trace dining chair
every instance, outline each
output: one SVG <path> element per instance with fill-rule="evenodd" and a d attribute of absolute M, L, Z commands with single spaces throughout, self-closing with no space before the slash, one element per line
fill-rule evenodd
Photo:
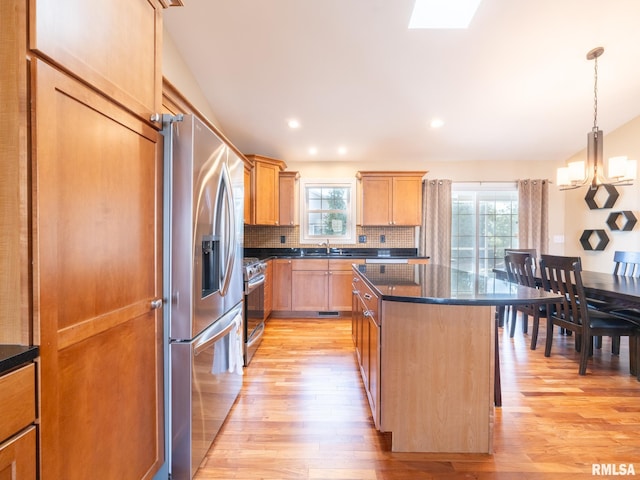
<path fill-rule="evenodd" d="M 614 269 L 613 274 L 631 277 L 640 278 L 640 252 L 634 251 L 614 251 Z"/>
<path fill-rule="evenodd" d="M 640 252 L 634 251 L 615 251 L 613 259 L 614 263 L 613 275 L 616 275 L 635 278 L 640 278 Z M 599 299 L 589 298 L 589 306 L 596 309 L 612 313 L 640 324 L 640 312 L 635 304 L 627 304 L 623 302 L 618 302 L 614 305 Z M 620 341 L 619 336 L 612 338 L 612 352 L 618 355 Z M 599 349 L 602 343 L 600 336 L 596 341 L 596 345 Z"/>
<path fill-rule="evenodd" d="M 536 249 L 504 249 L 505 256 L 512 253 L 526 253 L 530 255 L 530 260 L 532 269 L 535 273 L 535 271 L 537 260 L 537 253 Z M 511 306 L 512 307 L 506 307 L 503 313 L 505 317 L 509 318 L 509 315 L 512 319 L 516 318 L 518 309 L 519 308 Z M 526 318 L 527 317 L 523 317 L 523 323 L 522 325 L 523 333 L 528 333 L 528 322 Z M 507 308 L 510 310 L 510 316 L 508 311 L 507 313 Z M 513 332 L 510 336 L 513 337 Z"/>
<path fill-rule="evenodd" d="M 520 252 L 513 251 L 505 256 L 505 267 L 510 280 L 511 281 L 520 285 L 532 288 L 537 288 L 534 270 L 535 265 L 535 261 L 530 254 L 524 251 Z M 517 314 L 519 311 L 522 315 L 523 323 L 523 332 L 528 331 L 525 327 L 528 323 L 528 317 L 530 314 L 533 318 L 531 341 L 530 349 L 535 350 L 537 345 L 540 317 L 546 317 L 546 306 L 542 305 L 532 305 L 524 305 L 512 306 L 512 311 L 510 329 L 510 337 L 514 337 Z"/>
<path fill-rule="evenodd" d="M 585 375 L 589 357 L 593 350 L 593 340 L 594 336 L 629 337 L 629 354 L 631 371 L 636 373 L 640 381 L 638 346 L 640 346 L 640 327 L 634 323 L 609 313 L 589 308 L 587 302 L 581 276 L 582 267 L 579 257 L 572 257 L 548 255 L 541 255 L 540 262 L 540 275 L 545 290 L 562 295 L 562 299 L 555 303 L 548 309 L 545 356 L 550 357 L 553 339 L 553 326 L 557 325 L 575 333 L 575 349 L 580 352 L 579 375 Z"/>

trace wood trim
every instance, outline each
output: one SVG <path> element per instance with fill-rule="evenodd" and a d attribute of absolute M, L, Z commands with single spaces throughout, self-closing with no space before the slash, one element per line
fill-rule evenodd
<path fill-rule="evenodd" d="M 264 163 L 273 165 L 278 167 L 281 173 L 285 171 L 287 167 L 285 162 L 281 160 L 273 158 L 255 154 L 249 154 L 244 156 L 253 161 L 258 161 Z"/>
<path fill-rule="evenodd" d="M 428 171 L 358 171 L 355 178 L 360 179 L 365 176 L 372 177 L 422 177 L 428 173 Z"/>
<path fill-rule="evenodd" d="M 242 159 L 245 163 L 253 166 L 253 162 L 248 159 L 211 121 L 180 92 L 170 81 L 163 77 L 163 104 L 167 101 L 174 105 L 176 107 L 183 113 L 187 113 L 195 115 L 202 121 Z"/>

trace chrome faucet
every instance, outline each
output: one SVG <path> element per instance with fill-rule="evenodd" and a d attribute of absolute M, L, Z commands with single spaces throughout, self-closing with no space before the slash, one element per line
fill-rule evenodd
<path fill-rule="evenodd" d="M 329 255 L 330 253 L 330 248 L 329 239 L 326 240 L 326 241 L 319 244 L 317 245 L 326 247 L 326 254 Z"/>

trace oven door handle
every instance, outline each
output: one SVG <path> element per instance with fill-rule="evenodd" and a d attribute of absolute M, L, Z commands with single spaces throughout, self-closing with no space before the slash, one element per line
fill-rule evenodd
<path fill-rule="evenodd" d="M 193 355 L 196 356 L 222 338 L 230 333 L 234 329 L 240 328 L 242 324 L 241 318 L 242 304 L 241 304 L 229 312 L 224 318 L 219 320 L 219 322 L 228 322 L 228 324 L 222 328 L 222 330 L 216 332 L 217 328 L 214 328 L 218 325 L 213 325 L 207 333 L 193 345 Z M 235 318 L 240 318 L 240 326 Z"/>
<path fill-rule="evenodd" d="M 253 278 L 247 282 L 247 286 L 246 291 L 247 295 L 249 293 L 256 288 L 264 284 L 266 278 L 264 274 L 262 274 L 258 276 Z"/>
<path fill-rule="evenodd" d="M 260 340 L 263 335 L 265 327 L 264 322 L 261 322 L 255 329 L 253 333 L 250 338 L 251 339 L 247 339 L 246 344 L 247 348 L 251 348 L 255 343 L 260 341 Z"/>

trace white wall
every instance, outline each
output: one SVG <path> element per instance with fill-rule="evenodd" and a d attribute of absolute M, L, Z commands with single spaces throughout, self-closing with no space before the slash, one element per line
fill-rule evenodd
<path fill-rule="evenodd" d="M 399 159 L 390 159 L 386 162 L 364 164 L 351 162 L 287 162 L 288 170 L 299 171 L 303 178 L 353 178 L 358 170 L 428 170 L 426 178 L 450 179 L 454 181 L 513 181 L 526 178 L 551 180 L 549 200 L 549 254 L 581 256 L 585 269 L 608 272 L 612 270 L 612 259 L 614 250 L 640 250 L 640 222 L 632 232 L 611 232 L 606 225 L 607 216 L 613 211 L 630 210 L 640 218 L 640 181 L 629 187 L 619 187 L 620 198 L 611 210 L 589 210 L 584 200 L 587 186 L 576 190 L 560 192 L 555 184 L 556 169 L 569 161 L 585 159 L 587 152 L 581 151 L 569 159 L 556 162 L 507 162 L 489 161 L 467 162 L 403 162 Z M 197 108 L 224 133 L 201 89 L 177 51 L 169 33 L 164 29 L 163 75 Z M 614 131 L 604 134 L 604 157 L 623 155 L 640 160 L 640 115 L 633 120 Z M 604 229 L 611 240 L 604 251 L 583 251 L 579 239 L 584 229 Z"/>
<path fill-rule="evenodd" d="M 367 164 L 351 162 L 319 162 L 311 164 L 304 162 L 288 162 L 288 169 L 300 172 L 302 178 L 353 178 L 358 170 L 405 170 L 428 171 L 426 178 L 433 179 L 449 179 L 455 182 L 464 182 L 468 181 L 479 182 L 485 181 L 489 182 L 514 181 L 521 179 L 548 179 L 555 183 L 555 172 L 560 163 L 528 161 L 524 162 L 484 161 L 472 162 L 403 162 L 392 161 L 376 164 Z M 559 240 L 564 238 L 565 195 L 552 184 L 549 190 L 549 201 L 550 205 L 549 214 L 549 249 L 547 253 L 560 255 L 564 254 L 564 244 Z"/>
<path fill-rule="evenodd" d="M 631 232 L 617 231 L 610 231 L 605 222 L 611 213 L 630 209 L 640 220 L 640 181 L 636 181 L 634 185 L 616 188 L 620 195 L 615 205 L 610 209 L 590 210 L 584 200 L 588 187 L 562 192 L 566 197 L 567 213 L 564 227 L 566 240 L 565 255 L 581 256 L 584 269 L 606 272 L 611 272 L 613 267 L 612 261 L 615 250 L 625 250 L 640 251 L 640 221 Z M 640 160 L 640 115 L 626 124 L 608 134 L 604 131 L 603 155 L 605 162 L 610 157 L 623 155 Z M 584 229 L 604 229 L 610 240 L 604 251 L 585 251 L 580 244 L 579 239 Z M 568 161 L 586 160 L 586 149 L 571 157 Z"/>
<path fill-rule="evenodd" d="M 163 75 L 174 87 L 214 125 L 219 128 L 221 128 L 210 105 L 193 75 L 178 52 L 169 32 L 164 27 L 163 34 L 162 65 Z"/>

